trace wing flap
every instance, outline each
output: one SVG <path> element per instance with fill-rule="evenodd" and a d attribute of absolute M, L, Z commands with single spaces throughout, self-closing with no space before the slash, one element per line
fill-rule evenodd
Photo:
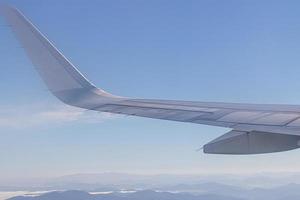
<path fill-rule="evenodd" d="M 172 109 L 170 108 L 161 107 L 137 106 L 117 104 L 107 104 L 102 106 L 95 109 L 95 110 L 99 111 L 115 113 L 128 115 L 145 117 L 152 118 L 162 119 L 178 121 L 186 122 L 190 121 L 195 118 L 208 114 L 209 112 L 202 111 L 182 110 L 175 108 Z"/>

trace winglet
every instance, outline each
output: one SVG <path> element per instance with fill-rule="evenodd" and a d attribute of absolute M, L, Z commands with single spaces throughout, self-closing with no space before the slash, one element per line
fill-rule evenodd
<path fill-rule="evenodd" d="M 3 15 L 7 22 L 11 27 L 17 38 L 24 48 L 28 56 L 51 92 L 57 97 L 64 102 L 71 105 L 76 103 L 76 106 L 84 107 L 77 104 L 82 96 L 91 95 L 91 93 L 95 93 L 104 97 L 117 97 L 97 88 L 81 74 L 71 62 L 47 39 L 17 8 L 6 5 L 1 5 L 0 12 Z"/>

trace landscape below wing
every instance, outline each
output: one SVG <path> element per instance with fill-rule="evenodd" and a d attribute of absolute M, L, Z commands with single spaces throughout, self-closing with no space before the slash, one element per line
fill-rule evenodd
<path fill-rule="evenodd" d="M 97 87 L 85 78 L 77 69 L 21 12 L 14 8 L 9 6 L 1 6 L 0 11 L 15 34 L 30 59 L 51 93 L 63 102 L 67 104 L 91 110 L 151 118 L 218 126 L 232 129 L 233 130 L 203 146 L 204 153 L 231 154 L 251 154 L 275 152 L 299 148 L 300 132 L 300 106 L 292 105 L 273 105 L 201 102 L 162 100 L 135 99 L 117 96 L 111 94 Z"/>

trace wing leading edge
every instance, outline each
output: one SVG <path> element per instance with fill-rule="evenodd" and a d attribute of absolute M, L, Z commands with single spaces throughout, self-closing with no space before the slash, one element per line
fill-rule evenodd
<path fill-rule="evenodd" d="M 252 104 L 201 102 L 162 100 L 135 99 L 131 98 L 116 96 L 106 92 L 94 85 L 83 76 L 76 68 L 21 12 L 12 7 L 6 6 L 2 6 L 0 10 L 2 14 L 14 32 L 16 37 L 22 45 L 33 64 L 50 91 L 54 95 L 63 102 L 70 105 L 91 110 L 159 119 L 210 125 L 231 128 L 230 132 L 205 145 L 203 149 L 205 153 L 229 154 L 251 154 L 275 152 L 299 148 L 300 132 L 300 106 L 292 105 L 274 105 Z"/>

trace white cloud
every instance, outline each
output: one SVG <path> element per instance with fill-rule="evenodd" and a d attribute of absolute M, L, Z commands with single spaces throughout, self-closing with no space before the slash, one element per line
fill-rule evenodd
<path fill-rule="evenodd" d="M 14 106 L 8 105 L 0 107 L 0 127 L 19 128 L 38 126 L 49 124 L 72 122 L 91 123 L 98 123 L 107 120 L 116 118 L 118 115 L 107 113 L 101 113 L 93 111 L 89 111 L 78 108 L 73 107 L 64 105 L 50 104 L 36 104 L 34 105 L 20 105 Z"/>

